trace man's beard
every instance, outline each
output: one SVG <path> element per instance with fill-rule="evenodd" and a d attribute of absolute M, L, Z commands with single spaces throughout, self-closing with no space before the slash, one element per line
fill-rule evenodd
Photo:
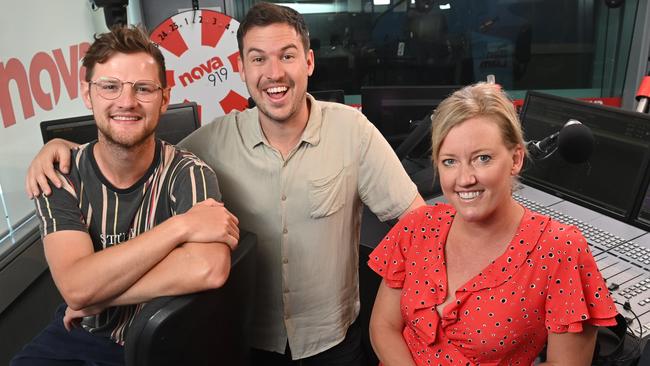
<path fill-rule="evenodd" d="M 140 146 L 152 136 L 155 132 L 155 128 L 151 129 L 147 129 L 138 133 L 138 135 L 134 137 L 130 136 L 115 136 L 116 134 L 110 131 L 110 127 L 107 132 L 107 130 L 98 126 L 99 131 L 105 142 L 111 145 L 125 150 L 132 149 L 136 147 Z"/>
<path fill-rule="evenodd" d="M 259 100 L 255 100 L 254 96 L 255 94 L 251 92 L 251 88 L 246 85 L 248 90 L 260 113 L 266 116 L 275 122 L 282 123 L 291 119 L 299 110 L 303 101 L 297 96 L 301 95 L 306 99 L 306 89 L 300 92 L 296 89 L 296 83 L 289 79 L 285 84 L 289 85 L 289 89 L 287 93 L 291 92 L 293 98 L 298 98 L 298 100 L 290 100 L 290 108 L 286 115 L 281 115 L 271 112 L 272 108 L 268 107 L 267 101 L 264 96 L 265 92 L 265 86 L 258 87 L 256 85 L 254 91 L 259 91 Z"/>

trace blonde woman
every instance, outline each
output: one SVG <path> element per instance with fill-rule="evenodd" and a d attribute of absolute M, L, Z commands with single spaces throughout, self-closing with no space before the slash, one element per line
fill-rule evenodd
<path fill-rule="evenodd" d="M 585 239 L 575 227 L 565 225 L 527 209 L 512 198 L 512 183 L 521 170 L 526 156 L 521 128 L 512 104 L 498 86 L 481 83 L 460 89 L 442 103 L 433 117 L 432 157 L 447 204 L 421 207 L 401 219 L 370 256 L 369 266 L 383 278 L 374 306 L 370 327 L 372 344 L 383 365 L 531 365 L 546 343 L 548 365 L 590 365 L 598 326 L 614 325 L 617 312 Z"/>

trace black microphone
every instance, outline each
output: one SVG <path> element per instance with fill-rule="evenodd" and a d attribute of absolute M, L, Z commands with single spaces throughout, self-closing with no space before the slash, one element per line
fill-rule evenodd
<path fill-rule="evenodd" d="M 535 160 L 542 160 L 550 156 L 557 150 L 564 160 L 570 163 L 577 164 L 587 161 L 593 152 L 594 138 L 590 129 L 579 121 L 571 119 L 562 127 L 560 131 L 556 132 L 540 141 L 530 141 L 525 144 L 531 157 Z"/>
<path fill-rule="evenodd" d="M 587 126 L 576 120 L 569 120 L 561 130 L 558 140 L 558 151 L 565 161 L 575 164 L 579 164 L 585 162 L 590 158 L 594 148 L 594 137 L 591 131 Z"/>

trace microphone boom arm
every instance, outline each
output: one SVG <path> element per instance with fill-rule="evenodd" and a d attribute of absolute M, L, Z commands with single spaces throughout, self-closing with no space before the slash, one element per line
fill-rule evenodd
<path fill-rule="evenodd" d="M 530 141 L 526 143 L 526 148 L 533 159 L 538 160 L 543 160 L 547 158 L 553 154 L 557 150 L 558 146 L 557 141 L 559 136 L 559 132 L 555 132 L 555 133 L 540 141 Z"/>

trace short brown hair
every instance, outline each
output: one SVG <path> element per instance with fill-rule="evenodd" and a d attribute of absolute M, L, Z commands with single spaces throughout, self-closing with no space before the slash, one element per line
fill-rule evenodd
<path fill-rule="evenodd" d="M 487 117 L 494 121 L 499 128 L 504 143 L 507 148 L 511 149 L 518 145 L 524 145 L 523 132 L 516 112 L 513 103 L 498 85 L 481 82 L 462 88 L 454 93 L 440 104 L 432 116 L 433 129 L 432 134 L 432 159 L 435 168 L 441 144 L 452 128 L 470 119 L 477 117 Z"/>
<path fill-rule="evenodd" d="M 86 67 L 86 73 L 85 80 L 88 82 L 92 80 L 94 66 L 98 63 L 103 63 L 116 53 L 132 54 L 134 53 L 143 52 L 153 57 L 159 68 L 159 78 L 163 89 L 167 86 L 165 63 L 163 55 L 156 45 L 150 40 L 145 29 L 138 26 L 126 26 L 118 25 L 112 27 L 109 32 L 93 36 L 95 40 L 86 53 L 83 59 L 83 66 Z"/>
<path fill-rule="evenodd" d="M 300 36 L 306 54 L 310 47 L 309 32 L 303 16 L 295 10 L 291 8 L 270 3 L 262 2 L 256 4 L 250 8 L 240 25 L 237 32 L 237 38 L 240 56 L 243 56 L 243 39 L 246 33 L 253 27 L 262 27 L 279 23 L 284 23 L 293 27 Z"/>

